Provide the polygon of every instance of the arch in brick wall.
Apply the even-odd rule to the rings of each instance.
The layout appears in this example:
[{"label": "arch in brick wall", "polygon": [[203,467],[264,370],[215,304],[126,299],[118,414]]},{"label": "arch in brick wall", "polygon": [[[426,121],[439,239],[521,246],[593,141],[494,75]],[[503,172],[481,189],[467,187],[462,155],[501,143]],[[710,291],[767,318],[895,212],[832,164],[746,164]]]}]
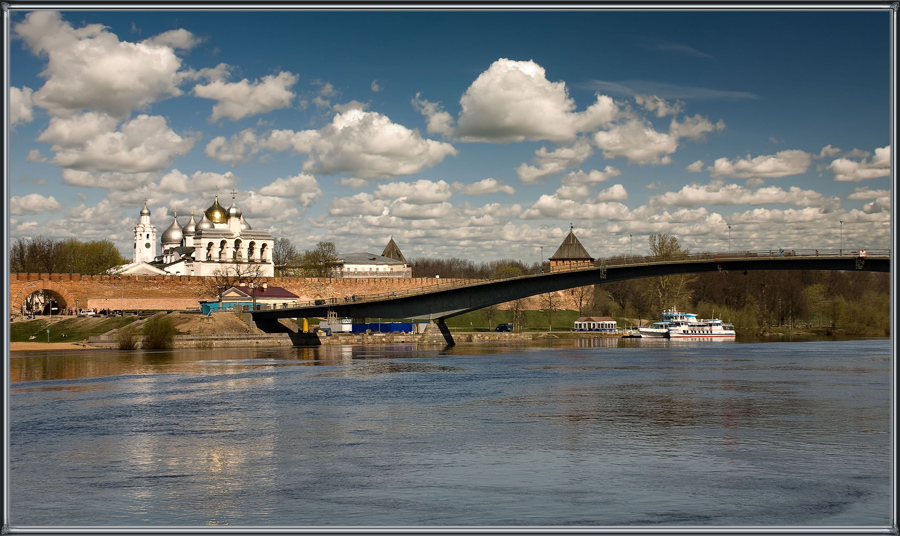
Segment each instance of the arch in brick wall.
[{"label": "arch in brick wall", "polygon": [[41,290],[48,291],[57,302],[57,306],[61,309],[75,307],[75,299],[71,293],[62,285],[50,280],[43,280],[35,282],[30,282],[24,285],[17,295],[13,296],[10,306],[10,312],[19,312],[25,299],[32,294]]}]

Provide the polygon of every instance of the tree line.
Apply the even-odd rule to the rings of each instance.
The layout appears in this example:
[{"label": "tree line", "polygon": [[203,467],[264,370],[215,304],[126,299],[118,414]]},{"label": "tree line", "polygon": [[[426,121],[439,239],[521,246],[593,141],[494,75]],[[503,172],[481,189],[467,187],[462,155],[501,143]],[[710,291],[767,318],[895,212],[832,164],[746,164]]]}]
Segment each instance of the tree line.
[{"label": "tree line", "polygon": [[71,238],[60,240],[39,236],[31,239],[18,238],[11,246],[9,260],[11,273],[75,273],[87,275],[105,274],[110,268],[128,263],[111,240],[95,240],[84,242]]}]

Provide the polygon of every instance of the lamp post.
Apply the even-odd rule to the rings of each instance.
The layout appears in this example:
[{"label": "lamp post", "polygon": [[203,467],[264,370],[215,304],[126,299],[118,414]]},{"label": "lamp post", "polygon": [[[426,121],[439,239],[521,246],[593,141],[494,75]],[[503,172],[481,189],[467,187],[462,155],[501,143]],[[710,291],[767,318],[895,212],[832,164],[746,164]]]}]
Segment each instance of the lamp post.
[{"label": "lamp post", "polygon": [[539,246],[540,250],[540,258],[539,273],[543,274],[543,246]]},{"label": "lamp post", "polygon": [[633,262],[633,235],[631,234],[629,234],[630,240],[630,254],[629,256],[632,262]]},{"label": "lamp post", "polygon": [[838,250],[838,255],[843,257],[844,253],[844,220],[837,220],[842,223],[841,224],[841,249]]},{"label": "lamp post", "polygon": [[728,230],[728,251],[730,252],[731,250],[730,245],[730,241],[731,225],[729,225],[727,226]]}]

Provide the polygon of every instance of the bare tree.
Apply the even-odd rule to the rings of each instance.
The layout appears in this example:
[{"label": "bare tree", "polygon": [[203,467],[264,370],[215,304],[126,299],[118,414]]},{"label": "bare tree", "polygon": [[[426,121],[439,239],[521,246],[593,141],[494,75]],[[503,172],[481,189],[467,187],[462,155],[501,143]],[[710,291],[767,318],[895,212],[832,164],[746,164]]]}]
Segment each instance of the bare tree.
[{"label": "bare tree", "polygon": [[552,319],[557,307],[557,299],[555,292],[541,294],[540,301],[541,299],[541,309],[545,317],[548,319],[549,331],[552,332]]},{"label": "bare tree", "polygon": [[300,264],[302,272],[305,277],[316,277],[329,278],[334,276],[336,265],[339,258],[334,242],[319,242],[314,250],[305,251],[301,256],[301,260]]},{"label": "bare tree", "polygon": [[247,285],[258,282],[263,277],[262,266],[258,264],[246,263],[234,263],[224,264],[215,270],[212,276],[204,278],[203,284],[200,292],[202,296],[209,296],[220,297],[222,292],[234,286],[241,285]]},{"label": "bare tree", "polygon": [[588,285],[568,290],[570,294],[574,298],[578,305],[578,310],[579,316],[582,316],[584,312],[584,307],[588,299],[592,297],[594,293],[594,285]]},{"label": "bare tree", "polygon": [[[653,303],[659,311],[668,307],[677,306],[679,302],[683,303],[691,298],[691,286],[697,278],[690,275],[682,275],[664,276],[651,279],[647,289]],[[674,260],[684,258],[689,255],[689,250],[682,247],[676,237],[665,234],[656,234],[649,237],[649,242],[651,254],[656,260]]]},{"label": "bare tree", "polygon": [[298,253],[295,247],[289,239],[282,237],[275,240],[272,252],[272,257],[275,270],[275,274],[279,276],[286,275],[287,267],[295,261]]}]

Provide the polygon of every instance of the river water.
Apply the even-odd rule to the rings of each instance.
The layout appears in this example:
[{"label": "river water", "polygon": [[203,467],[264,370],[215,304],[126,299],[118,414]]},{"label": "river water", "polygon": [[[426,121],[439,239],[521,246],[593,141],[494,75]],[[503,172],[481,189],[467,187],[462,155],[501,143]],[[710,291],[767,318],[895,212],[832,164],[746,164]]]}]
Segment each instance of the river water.
[{"label": "river water", "polygon": [[765,343],[620,339],[586,339],[524,344],[461,344],[446,350],[396,346],[150,351],[85,351],[14,354],[11,360],[10,514],[12,527],[52,525],[205,526],[653,526],[887,526],[890,522],[890,344],[889,340]]}]

